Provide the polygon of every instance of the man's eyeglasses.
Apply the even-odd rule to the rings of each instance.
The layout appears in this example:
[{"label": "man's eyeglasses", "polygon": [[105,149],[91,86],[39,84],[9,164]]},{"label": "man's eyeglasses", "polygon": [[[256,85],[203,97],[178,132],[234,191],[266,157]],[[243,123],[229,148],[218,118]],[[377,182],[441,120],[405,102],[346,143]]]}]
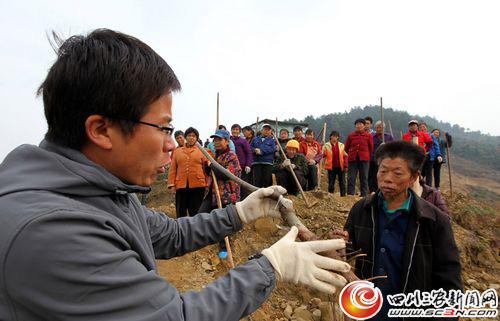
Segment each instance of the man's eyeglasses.
[{"label": "man's eyeglasses", "polygon": [[163,126],[150,123],[141,121],[134,121],[134,122],[149,126],[154,127],[160,130],[166,134],[167,136],[171,136],[175,128],[170,124],[167,126]]}]

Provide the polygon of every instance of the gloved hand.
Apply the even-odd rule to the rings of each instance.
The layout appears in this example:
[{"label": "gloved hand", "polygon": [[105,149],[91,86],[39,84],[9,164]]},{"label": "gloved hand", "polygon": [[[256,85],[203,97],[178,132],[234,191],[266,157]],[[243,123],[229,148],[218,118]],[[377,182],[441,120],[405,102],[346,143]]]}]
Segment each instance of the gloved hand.
[{"label": "gloved hand", "polygon": [[443,160],[442,156],[437,156],[437,159],[440,164],[441,162],[442,164]]},{"label": "gloved hand", "polygon": [[296,165],[292,163],[290,166],[293,171],[296,167]]},{"label": "gloved hand", "polygon": [[[279,209],[277,205],[278,201],[270,198],[276,189],[281,195],[286,194],[286,189],[280,186],[272,186],[267,188],[261,188],[247,196],[244,200],[236,203],[235,205],[240,218],[243,223],[247,223],[262,217],[280,217]],[[291,206],[292,202],[290,200],[282,198],[281,202],[286,206]]]},{"label": "gloved hand", "polygon": [[245,173],[248,174],[251,172],[251,168],[248,166],[246,166],[245,169]]},{"label": "gloved hand", "polygon": [[260,148],[255,148],[254,151],[256,155],[261,155],[262,153]]},{"label": "gloved hand", "polygon": [[298,234],[298,229],[294,226],[285,236],[270,247],[262,251],[262,254],[267,257],[275,270],[278,280],[291,282],[295,284],[300,283],[330,294],[335,293],[337,287],[343,287],[347,282],[345,278],[338,274],[331,272],[348,272],[351,266],[345,262],[322,256],[316,253],[332,250],[337,250],[345,248],[345,241],[341,239],[329,240],[323,240],[303,242],[294,242]]},{"label": "gloved hand", "polygon": [[290,159],[285,159],[282,164],[284,166],[282,167],[288,168],[291,164],[291,163]]},{"label": "gloved hand", "polygon": [[316,161],[314,160],[309,160],[308,163],[308,165],[316,165]]}]

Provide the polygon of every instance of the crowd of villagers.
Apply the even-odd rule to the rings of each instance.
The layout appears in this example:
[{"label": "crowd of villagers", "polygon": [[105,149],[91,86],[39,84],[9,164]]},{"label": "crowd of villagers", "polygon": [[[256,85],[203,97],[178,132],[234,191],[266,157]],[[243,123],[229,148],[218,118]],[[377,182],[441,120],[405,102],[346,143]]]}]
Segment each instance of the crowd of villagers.
[{"label": "crowd of villagers", "polygon": [[[305,130],[305,135],[302,127],[296,126],[293,130],[293,138],[285,127],[279,131],[277,140],[271,124],[263,124],[257,134],[251,126],[242,127],[238,124],[231,125],[230,133],[224,125],[219,125],[215,133],[206,140],[204,147],[218,163],[235,175],[258,187],[267,187],[273,184],[272,176],[275,175],[276,184],[285,187],[289,194],[296,195],[300,192],[293,173],[305,192],[318,189],[318,178],[320,165],[326,171],[328,179],[328,193],[334,193],[336,181],[339,188],[340,196],[355,195],[358,176],[361,198],[378,191],[377,177],[378,165],[375,159],[375,154],[382,144],[394,141],[394,136],[384,132],[385,124],[378,120],[372,128],[373,121],[371,117],[357,119],[354,123],[354,131],[349,134],[343,144],[338,130],[331,131],[327,142],[321,145],[315,138],[315,132],[311,129]],[[201,142],[198,130],[190,127],[183,132],[179,130],[174,133],[177,146],[172,152],[172,160],[168,176],[168,188],[175,193],[176,217],[193,216],[199,213],[209,212],[218,207],[216,187],[223,207],[244,199],[249,194],[224,175],[216,171],[212,174],[209,162],[195,144]],[[439,129],[433,129],[429,134],[427,124],[412,120],[408,124],[408,132],[400,137],[405,141],[410,141],[420,146],[425,154],[425,159],[418,178],[412,186],[413,191],[419,196],[435,205],[444,212],[449,213],[439,193],[441,165],[447,160],[446,147],[451,147],[452,138],[447,132],[445,138]],[[227,254],[225,244],[221,241],[219,254],[223,259]]]}]

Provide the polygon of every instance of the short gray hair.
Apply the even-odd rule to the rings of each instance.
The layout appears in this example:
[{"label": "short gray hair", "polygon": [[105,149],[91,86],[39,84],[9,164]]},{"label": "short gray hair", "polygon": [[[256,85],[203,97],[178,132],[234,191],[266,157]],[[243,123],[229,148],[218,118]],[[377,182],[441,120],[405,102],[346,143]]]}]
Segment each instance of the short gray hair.
[{"label": "short gray hair", "polygon": [[[376,122],[374,127],[377,128],[377,127],[382,125],[382,123],[380,120]],[[385,129],[386,126],[384,122],[383,126]]]}]

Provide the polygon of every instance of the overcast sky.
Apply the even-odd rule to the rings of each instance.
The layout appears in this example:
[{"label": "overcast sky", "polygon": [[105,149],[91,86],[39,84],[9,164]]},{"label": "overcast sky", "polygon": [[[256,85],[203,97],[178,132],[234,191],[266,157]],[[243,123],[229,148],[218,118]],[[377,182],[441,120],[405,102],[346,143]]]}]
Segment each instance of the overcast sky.
[{"label": "overcast sky", "polygon": [[216,120],[216,91],[220,92],[221,122],[229,127],[232,123],[249,124],[260,118],[302,118],[311,114],[315,116],[333,112],[342,112],[352,107],[378,103],[382,95],[385,106],[415,114],[428,115],[475,130],[500,136],[497,122],[500,117],[500,1],[421,0],[415,1],[394,0],[298,1],[285,0],[173,1],[16,1],[0,0],[0,91],[2,116],[0,120],[0,161],[10,150],[23,143],[38,144],[46,130],[42,101],[34,95],[55,58],[46,37],[46,31],[55,30],[66,37],[73,34],[85,34],[94,29],[104,27],[124,32],[140,38],[160,54],[175,71],[184,89],[174,96],[174,127],[181,129],[193,126],[199,129],[204,139],[214,129]]}]

